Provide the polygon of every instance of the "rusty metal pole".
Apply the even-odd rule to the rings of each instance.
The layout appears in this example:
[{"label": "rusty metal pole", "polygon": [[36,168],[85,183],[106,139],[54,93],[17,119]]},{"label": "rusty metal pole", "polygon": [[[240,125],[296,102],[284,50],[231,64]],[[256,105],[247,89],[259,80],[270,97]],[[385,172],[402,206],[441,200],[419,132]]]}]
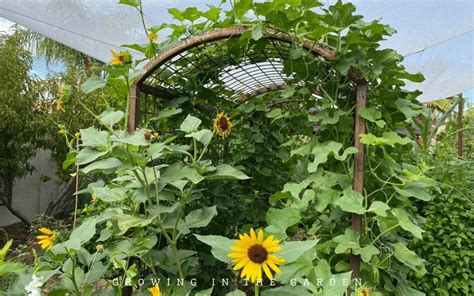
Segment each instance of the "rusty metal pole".
[{"label": "rusty metal pole", "polygon": [[463,134],[462,130],[463,126],[463,101],[462,94],[463,93],[459,94],[458,108],[457,125],[458,132],[457,133],[457,150],[458,158],[462,158],[463,154]]},{"label": "rusty metal pole", "polygon": [[[365,120],[360,116],[359,112],[366,106],[367,96],[367,91],[368,87],[366,83],[357,86],[356,93],[355,123],[354,126],[354,147],[358,149],[358,151],[354,156],[353,186],[353,190],[362,194],[363,194],[364,176],[364,146],[360,141],[360,135],[365,133]],[[355,279],[360,277],[360,262],[361,260],[360,255],[350,254],[350,267],[352,271],[352,278]],[[351,222],[352,229],[359,234],[362,232],[362,217],[358,214],[352,213]]]}]

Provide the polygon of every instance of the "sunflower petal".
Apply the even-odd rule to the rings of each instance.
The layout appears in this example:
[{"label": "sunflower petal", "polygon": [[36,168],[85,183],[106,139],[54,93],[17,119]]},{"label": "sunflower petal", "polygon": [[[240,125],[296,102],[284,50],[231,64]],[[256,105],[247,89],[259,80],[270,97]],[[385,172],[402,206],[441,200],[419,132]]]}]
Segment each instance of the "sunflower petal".
[{"label": "sunflower petal", "polygon": [[39,227],[39,231],[45,234],[49,235],[53,235],[53,231],[45,227],[41,227],[40,229]]},{"label": "sunflower petal", "polygon": [[258,232],[258,237],[257,235],[258,239],[258,243],[261,244],[263,243],[263,239],[264,235],[262,230],[260,229]]},{"label": "sunflower petal", "polygon": [[256,264],[257,266],[257,271],[256,280],[261,282],[262,280],[262,264]]},{"label": "sunflower petal", "polygon": [[267,277],[271,280],[273,279],[273,276],[267,264],[267,263],[264,262],[262,265],[264,271]]},{"label": "sunflower petal", "polygon": [[257,241],[258,243],[256,234],[253,228],[251,228],[250,232],[250,236],[252,240],[252,242],[255,242],[256,243]]},{"label": "sunflower petal", "polygon": [[250,260],[251,259],[246,258],[241,260],[234,266],[233,270],[238,270],[244,267]]},{"label": "sunflower petal", "polygon": [[267,261],[267,263],[271,269],[272,269],[277,273],[281,273],[281,270],[274,264],[275,263],[271,261]]}]

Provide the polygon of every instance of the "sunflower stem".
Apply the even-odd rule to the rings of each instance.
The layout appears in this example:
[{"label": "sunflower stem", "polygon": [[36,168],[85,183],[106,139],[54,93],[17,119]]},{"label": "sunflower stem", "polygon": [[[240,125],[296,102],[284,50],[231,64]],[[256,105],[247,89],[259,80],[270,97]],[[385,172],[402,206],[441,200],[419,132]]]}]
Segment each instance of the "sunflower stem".
[{"label": "sunflower stem", "polygon": [[255,284],[255,296],[259,296],[259,287],[258,280]]}]

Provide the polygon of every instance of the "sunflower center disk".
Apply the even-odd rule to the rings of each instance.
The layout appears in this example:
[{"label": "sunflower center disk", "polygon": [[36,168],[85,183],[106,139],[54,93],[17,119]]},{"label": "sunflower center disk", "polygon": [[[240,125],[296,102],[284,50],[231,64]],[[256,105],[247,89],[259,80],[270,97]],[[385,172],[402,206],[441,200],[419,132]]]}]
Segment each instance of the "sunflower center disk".
[{"label": "sunflower center disk", "polygon": [[219,120],[219,125],[222,130],[225,131],[228,129],[228,123],[226,118],[225,117],[221,117]]},{"label": "sunflower center disk", "polygon": [[262,263],[267,260],[268,253],[266,249],[261,245],[260,244],[256,244],[249,248],[248,252],[248,256],[251,261],[255,263]]}]

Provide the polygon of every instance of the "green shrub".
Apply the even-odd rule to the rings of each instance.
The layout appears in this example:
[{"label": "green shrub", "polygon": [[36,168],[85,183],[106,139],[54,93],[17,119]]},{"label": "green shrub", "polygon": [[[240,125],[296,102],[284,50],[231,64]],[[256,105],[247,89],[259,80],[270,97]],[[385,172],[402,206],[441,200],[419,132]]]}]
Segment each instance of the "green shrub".
[{"label": "green shrub", "polygon": [[474,210],[472,206],[472,198],[474,194],[474,189],[472,185],[474,177],[474,166],[472,160],[458,160],[446,161],[439,159],[434,164],[433,176],[440,182],[441,192],[435,192],[433,202],[420,204],[418,208],[421,215],[426,217],[423,240],[414,243],[414,251],[426,260],[425,264],[427,273],[424,277],[416,279],[412,277],[412,283],[420,290],[424,291],[428,295],[474,295],[473,253],[474,245]]}]

